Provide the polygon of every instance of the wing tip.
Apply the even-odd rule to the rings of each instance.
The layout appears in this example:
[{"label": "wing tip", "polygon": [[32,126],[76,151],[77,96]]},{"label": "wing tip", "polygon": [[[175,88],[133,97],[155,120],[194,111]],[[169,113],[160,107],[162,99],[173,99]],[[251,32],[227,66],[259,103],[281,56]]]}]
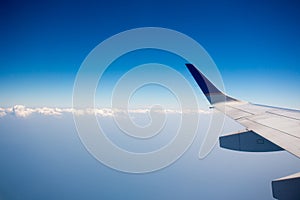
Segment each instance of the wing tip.
[{"label": "wing tip", "polygon": [[226,95],[222,92],[203,74],[192,64],[191,63],[187,63],[185,64],[189,71],[200,88],[206,97],[208,101],[212,104],[228,101],[237,101],[237,100]]}]

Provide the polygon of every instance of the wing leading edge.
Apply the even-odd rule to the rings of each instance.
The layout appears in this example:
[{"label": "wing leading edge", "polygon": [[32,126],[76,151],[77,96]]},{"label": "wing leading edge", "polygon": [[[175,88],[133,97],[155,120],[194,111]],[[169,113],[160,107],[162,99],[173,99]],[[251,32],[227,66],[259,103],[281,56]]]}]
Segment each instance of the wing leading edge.
[{"label": "wing leading edge", "polygon": [[[200,88],[214,108],[220,111],[245,127],[245,131],[240,132],[220,137],[220,146],[228,149],[242,151],[261,152],[285,150],[300,158],[300,111],[294,110],[289,110],[281,108],[276,108],[268,106],[257,105],[247,102],[238,100],[228,96],[222,92],[211,83],[196,67],[191,64],[185,64]],[[272,182],[273,196],[279,199],[295,199],[300,197],[300,190],[296,190],[295,188],[300,188],[299,182],[300,180],[300,172],[297,176],[289,179],[277,179]],[[294,186],[296,182],[298,185]]]}]

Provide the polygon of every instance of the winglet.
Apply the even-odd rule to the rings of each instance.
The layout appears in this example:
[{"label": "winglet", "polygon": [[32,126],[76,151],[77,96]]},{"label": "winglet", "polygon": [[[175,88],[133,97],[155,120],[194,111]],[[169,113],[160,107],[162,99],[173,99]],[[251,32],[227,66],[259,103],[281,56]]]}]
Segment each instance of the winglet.
[{"label": "winglet", "polygon": [[187,67],[189,71],[192,75],[206,97],[211,104],[228,101],[237,101],[236,99],[229,97],[222,92],[209,81],[194,65],[190,64],[186,64]]}]

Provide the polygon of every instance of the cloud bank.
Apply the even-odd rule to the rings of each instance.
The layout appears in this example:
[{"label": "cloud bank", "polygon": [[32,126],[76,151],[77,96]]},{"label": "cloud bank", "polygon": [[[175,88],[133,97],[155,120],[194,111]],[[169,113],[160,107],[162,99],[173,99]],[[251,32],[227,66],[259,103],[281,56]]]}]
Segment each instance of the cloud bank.
[{"label": "cloud bank", "polygon": [[142,108],[125,110],[125,109],[102,108],[89,108],[83,109],[65,108],[61,108],[41,107],[33,108],[27,107],[23,105],[14,105],[16,106],[5,108],[1,108],[0,106],[0,117],[3,117],[7,115],[13,115],[17,117],[22,117],[24,118],[29,116],[33,114],[38,114],[48,116],[59,116],[66,113],[72,113],[76,115],[86,115],[84,114],[106,117],[111,117],[116,115],[133,114],[146,114],[151,112],[155,112],[169,114],[177,114],[200,113],[207,113],[207,111],[199,110],[188,110],[180,111],[182,110],[169,109],[161,110],[155,109],[151,110],[151,108]]}]

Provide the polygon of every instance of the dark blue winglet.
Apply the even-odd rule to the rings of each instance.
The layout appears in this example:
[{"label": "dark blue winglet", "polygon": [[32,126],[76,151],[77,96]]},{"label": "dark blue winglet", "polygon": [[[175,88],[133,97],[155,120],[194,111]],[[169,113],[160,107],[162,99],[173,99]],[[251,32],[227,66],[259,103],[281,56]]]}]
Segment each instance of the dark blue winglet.
[{"label": "dark blue winglet", "polygon": [[204,94],[207,98],[210,103],[213,104],[221,102],[230,101],[236,101],[236,99],[229,97],[223,93],[210,82],[196,67],[191,64],[186,64],[187,67],[190,72],[194,78],[198,85],[201,89]]}]

